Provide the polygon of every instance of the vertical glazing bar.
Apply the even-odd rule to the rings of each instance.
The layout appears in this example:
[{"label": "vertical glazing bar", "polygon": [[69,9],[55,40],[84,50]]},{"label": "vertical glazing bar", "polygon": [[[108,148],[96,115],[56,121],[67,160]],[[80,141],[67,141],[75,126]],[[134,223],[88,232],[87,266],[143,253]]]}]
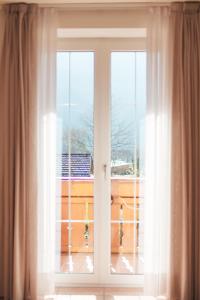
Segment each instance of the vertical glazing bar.
[{"label": "vertical glazing bar", "polygon": [[133,225],[133,231],[134,237],[133,241],[134,245],[133,244],[133,249],[134,255],[137,251],[137,232],[136,228],[137,214],[137,85],[136,62],[136,52],[133,52],[134,70],[134,89],[135,87],[134,94],[134,139],[134,145],[133,164],[134,173],[133,180]]},{"label": "vertical glazing bar", "polygon": [[69,269],[69,273],[73,272],[73,265],[71,259],[71,241],[72,243],[71,234],[72,229],[71,218],[71,84],[70,80],[71,74],[71,52],[69,52],[69,76],[68,74],[69,80],[69,84],[68,103],[68,259]]}]

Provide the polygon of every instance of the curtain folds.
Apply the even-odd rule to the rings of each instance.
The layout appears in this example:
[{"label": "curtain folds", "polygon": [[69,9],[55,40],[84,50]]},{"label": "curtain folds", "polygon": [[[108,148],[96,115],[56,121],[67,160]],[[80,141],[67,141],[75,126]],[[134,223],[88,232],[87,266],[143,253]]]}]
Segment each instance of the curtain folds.
[{"label": "curtain folds", "polygon": [[175,3],[167,8],[152,8],[148,32],[147,53],[148,60],[147,123],[146,182],[145,219],[145,294],[152,295],[158,298],[173,300],[200,300],[200,294],[200,224],[199,220],[200,212],[200,189],[199,184],[200,172],[200,55],[200,3]]},{"label": "curtain folds", "polygon": [[200,199],[200,97],[200,3],[185,3],[183,4],[174,4],[171,9],[171,26],[173,49],[173,104],[172,109],[173,113],[172,118],[172,183],[171,232],[172,236],[171,241],[171,253],[170,292],[170,299],[175,300],[196,300],[200,299]]},{"label": "curtain folds", "polygon": [[[52,212],[55,199],[54,194],[54,186],[52,170],[54,164],[49,153],[53,153],[53,147],[50,148],[49,140],[51,134],[51,147],[54,142],[52,131],[54,129],[52,123],[49,119],[49,113],[55,114],[53,102],[55,102],[55,70],[51,65],[55,66],[55,50],[50,50],[51,46],[56,47],[56,31],[54,20],[55,16],[51,9],[43,9],[33,4],[11,4],[3,6],[1,11],[0,48],[0,133],[1,164],[0,173],[0,234],[1,238],[0,257],[0,298],[13,300],[36,299],[41,295],[49,293],[49,287],[53,286],[50,274],[53,269],[54,248],[50,248],[54,240],[54,235],[50,237],[49,230],[53,233],[52,226],[54,219]],[[44,156],[50,158],[49,162],[43,160]],[[48,267],[44,264],[49,259]],[[50,202],[47,206],[47,198]]]},{"label": "curtain folds", "polygon": [[0,64],[1,69],[0,88],[1,92],[0,99],[1,138],[2,158],[0,182],[1,203],[2,207],[1,212],[1,251],[0,256],[2,269],[0,273],[0,296],[4,299],[27,299],[30,294],[35,299],[36,283],[35,278],[30,282],[30,274],[36,272],[36,253],[32,249],[32,245],[37,248],[37,236],[35,224],[36,208],[37,188],[35,180],[36,176],[36,151],[35,147],[36,133],[36,67],[37,56],[35,38],[36,40],[37,17],[36,19],[37,7],[34,5],[21,5],[6,5],[4,8],[5,28],[3,36],[3,45]]}]

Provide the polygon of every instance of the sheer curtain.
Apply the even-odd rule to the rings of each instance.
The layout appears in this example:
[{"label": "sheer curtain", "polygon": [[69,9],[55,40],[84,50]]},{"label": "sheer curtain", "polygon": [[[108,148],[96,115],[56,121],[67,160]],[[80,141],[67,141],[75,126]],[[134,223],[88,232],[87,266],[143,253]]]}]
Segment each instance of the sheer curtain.
[{"label": "sheer curtain", "polygon": [[20,4],[9,4],[3,6],[0,12],[0,69],[0,158],[1,162],[0,177],[0,298],[16,300],[29,299],[37,299],[54,292],[54,264],[55,200],[55,98],[56,82],[55,78],[56,54],[56,13],[52,9],[40,8],[36,5]]},{"label": "sheer curtain", "polygon": [[148,30],[147,31],[147,105],[146,128],[146,173],[145,178],[144,225],[144,294],[159,297],[167,296],[167,289],[169,272],[170,234],[170,203],[171,199],[170,195],[171,169],[171,92],[172,85],[171,66],[171,51],[169,29],[170,16],[168,7],[151,8]]},{"label": "sheer curtain", "polygon": [[38,289],[40,296],[54,294],[55,277],[54,279],[55,267],[55,234],[56,226],[55,219],[56,209],[55,205],[56,201],[56,143],[56,54],[57,46],[56,42],[57,34],[57,15],[55,9],[51,8],[39,8],[38,17],[38,59],[37,64],[38,68],[37,72],[38,92],[38,138],[37,142],[38,160],[38,172],[37,176],[38,180],[38,208],[37,212],[38,220],[38,251],[37,255],[38,259]]}]

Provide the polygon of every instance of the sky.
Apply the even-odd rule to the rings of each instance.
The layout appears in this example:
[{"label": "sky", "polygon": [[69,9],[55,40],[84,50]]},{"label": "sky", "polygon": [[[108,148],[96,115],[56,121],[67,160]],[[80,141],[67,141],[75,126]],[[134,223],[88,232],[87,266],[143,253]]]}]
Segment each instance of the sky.
[{"label": "sky", "polygon": [[[146,105],[146,52],[111,52],[111,76],[110,80],[111,88],[111,110],[112,126],[125,126],[130,124],[134,127],[137,123],[137,132],[140,137],[140,148],[144,148],[143,142],[144,130],[144,120]],[[94,76],[95,72],[94,67],[95,53],[91,52],[58,52],[57,57],[57,108],[62,124],[63,128],[68,128],[70,118],[71,128],[83,128],[85,120],[92,122],[93,117],[94,89]],[[70,108],[70,117],[69,114],[69,106]],[[130,144],[132,143],[130,137]]]},{"label": "sky", "polygon": [[[94,96],[94,52],[59,52],[57,55],[57,102],[62,112],[65,114],[69,111],[69,101],[71,106],[71,117],[72,126],[81,126],[80,119],[86,117],[89,111],[92,115]],[[146,77],[146,56],[145,52],[113,52],[111,56],[111,84],[112,106],[118,107],[118,118],[123,120],[132,119],[136,108],[138,117],[145,113],[146,91],[145,85]],[[112,113],[116,113],[114,109]]]}]

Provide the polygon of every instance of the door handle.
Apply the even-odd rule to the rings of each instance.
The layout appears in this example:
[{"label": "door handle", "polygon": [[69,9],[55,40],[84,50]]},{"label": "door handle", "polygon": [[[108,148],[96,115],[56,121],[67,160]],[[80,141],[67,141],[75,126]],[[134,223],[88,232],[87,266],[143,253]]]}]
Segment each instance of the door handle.
[{"label": "door handle", "polygon": [[107,164],[104,164],[103,167],[104,175],[104,179],[108,178],[107,177]]}]

